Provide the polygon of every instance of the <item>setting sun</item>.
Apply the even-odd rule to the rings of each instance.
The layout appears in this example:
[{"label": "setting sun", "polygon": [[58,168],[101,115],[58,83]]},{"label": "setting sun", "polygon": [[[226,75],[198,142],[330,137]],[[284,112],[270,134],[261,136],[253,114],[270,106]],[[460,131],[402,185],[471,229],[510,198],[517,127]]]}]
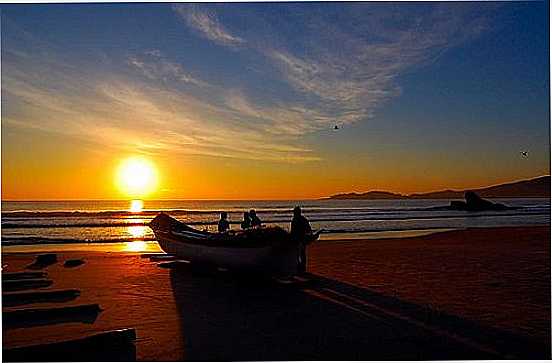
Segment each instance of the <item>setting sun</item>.
[{"label": "setting sun", "polygon": [[157,184],[157,173],[154,165],[147,159],[140,157],[132,157],[122,161],[117,172],[117,184],[121,191],[127,195],[134,196],[144,196],[154,191]]}]

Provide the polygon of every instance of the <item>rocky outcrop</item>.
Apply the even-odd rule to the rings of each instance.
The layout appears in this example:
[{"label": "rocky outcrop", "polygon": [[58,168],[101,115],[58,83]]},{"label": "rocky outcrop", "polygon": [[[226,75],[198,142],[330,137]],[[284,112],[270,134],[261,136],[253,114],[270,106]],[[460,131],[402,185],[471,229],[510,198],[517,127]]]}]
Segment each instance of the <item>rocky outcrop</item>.
[{"label": "rocky outcrop", "polygon": [[465,201],[451,201],[450,205],[450,209],[456,210],[475,211],[502,210],[514,209],[503,204],[491,202],[480,197],[473,191],[467,191],[464,195]]}]

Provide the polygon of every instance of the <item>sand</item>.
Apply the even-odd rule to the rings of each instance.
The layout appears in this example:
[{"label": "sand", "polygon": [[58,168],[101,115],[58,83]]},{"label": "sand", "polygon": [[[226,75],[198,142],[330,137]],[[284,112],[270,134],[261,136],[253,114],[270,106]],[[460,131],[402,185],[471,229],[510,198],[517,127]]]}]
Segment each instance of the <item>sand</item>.
[{"label": "sand", "polygon": [[475,320],[484,324],[543,339],[550,337],[550,227],[511,228],[473,229],[465,231],[439,233],[421,238],[382,240],[370,243],[344,242],[314,245],[310,252],[311,260],[310,271],[316,274],[412,302],[438,310]]},{"label": "sand", "polygon": [[[23,308],[54,307],[98,303],[103,310],[93,319],[79,319],[34,327],[3,329],[3,347],[7,348],[59,341],[111,329],[135,328],[137,335],[135,358],[139,360],[332,360],[550,358],[550,227],[516,227],[475,229],[445,232],[413,238],[322,242],[309,247],[308,281],[285,283],[240,277],[225,271],[197,271],[184,264],[163,268],[138,253],[69,251],[59,252],[57,263],[44,269],[55,283],[45,290],[80,289],[82,294],[72,301],[4,307],[4,311]],[[34,260],[35,253],[2,253],[4,272],[20,271]],[[64,260],[83,258],[86,264],[71,268],[62,267]]]}]

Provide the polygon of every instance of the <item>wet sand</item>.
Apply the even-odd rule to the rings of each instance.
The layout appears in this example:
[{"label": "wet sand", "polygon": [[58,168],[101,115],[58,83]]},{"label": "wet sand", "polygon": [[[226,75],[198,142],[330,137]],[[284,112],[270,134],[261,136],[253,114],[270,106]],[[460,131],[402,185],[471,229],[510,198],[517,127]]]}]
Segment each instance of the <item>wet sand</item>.
[{"label": "wet sand", "polygon": [[[101,331],[124,328],[136,328],[137,339],[131,356],[140,360],[190,360],[195,361],[242,360],[371,360],[533,358],[550,358],[550,226],[476,229],[438,233],[429,236],[395,239],[320,242],[309,247],[308,281],[298,281],[288,284],[245,277],[222,271],[198,271],[183,263],[166,269],[136,253],[60,252],[57,263],[44,269],[54,285],[40,290],[79,289],[82,293],[73,300],[3,307],[4,312],[19,309],[99,304],[102,310],[94,318],[77,316],[30,327],[18,326],[3,330],[3,349],[75,338]],[[21,271],[34,260],[35,253],[2,253],[4,272]],[[83,257],[86,264],[73,268],[63,267],[63,260]]]}]

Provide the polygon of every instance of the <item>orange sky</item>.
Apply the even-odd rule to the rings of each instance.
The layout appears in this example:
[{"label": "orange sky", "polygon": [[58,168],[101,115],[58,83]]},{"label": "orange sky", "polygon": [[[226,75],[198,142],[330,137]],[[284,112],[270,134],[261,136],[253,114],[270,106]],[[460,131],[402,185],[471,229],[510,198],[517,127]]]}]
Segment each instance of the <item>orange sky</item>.
[{"label": "orange sky", "polygon": [[[457,189],[472,188],[538,176],[530,167],[530,163],[513,164],[510,170],[483,163],[476,165],[465,160],[428,160],[419,156],[400,155],[404,163],[399,167],[384,158],[373,159],[360,155],[357,159],[345,164],[339,158],[308,162],[285,163],[176,154],[172,155],[157,154],[143,156],[154,164],[158,173],[158,186],[154,192],[140,197],[151,199],[303,199],[324,197],[340,192],[382,190],[404,193],[422,192],[450,188]],[[134,197],[121,191],[117,184],[117,170],[123,159],[140,154],[113,149],[41,132],[26,132],[26,139],[31,147],[3,143],[2,148],[3,155],[11,155],[10,159],[2,157],[2,200],[95,199],[128,199]],[[443,173],[431,175],[426,170],[439,168]],[[526,167],[527,171],[519,178],[519,167]]]}]

